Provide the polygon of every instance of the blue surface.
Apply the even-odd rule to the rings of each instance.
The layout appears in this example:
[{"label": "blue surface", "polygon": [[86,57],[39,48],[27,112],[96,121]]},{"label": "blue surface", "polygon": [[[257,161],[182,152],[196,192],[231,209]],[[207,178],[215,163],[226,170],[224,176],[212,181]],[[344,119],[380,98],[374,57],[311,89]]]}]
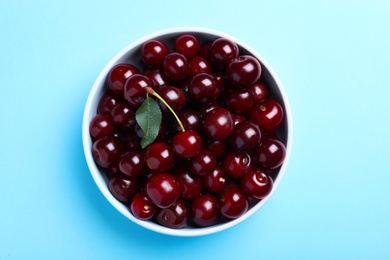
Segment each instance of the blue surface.
[{"label": "blue surface", "polygon": [[[0,259],[274,259],[389,259],[390,221],[389,115],[390,79],[390,1],[242,1],[240,6],[234,1],[213,1],[207,4],[183,1],[156,2],[140,1],[63,1],[0,1],[0,199]],[[87,168],[82,148],[81,125],[84,106],[91,87],[99,72],[116,53],[132,41],[155,31],[176,26],[196,26],[213,28],[233,35],[255,48],[274,68],[284,85],[292,107],[294,123],[294,141],[291,159],[284,178],[273,196],[261,210],[244,222],[226,231],[204,237],[188,238],[170,237],[152,232],[133,224],[113,208],[98,190]]]}]

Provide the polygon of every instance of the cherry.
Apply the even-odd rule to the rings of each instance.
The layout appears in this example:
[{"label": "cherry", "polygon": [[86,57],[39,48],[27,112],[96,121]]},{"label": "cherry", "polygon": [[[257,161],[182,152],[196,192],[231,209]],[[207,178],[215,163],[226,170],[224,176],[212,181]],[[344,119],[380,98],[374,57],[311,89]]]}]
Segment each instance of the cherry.
[{"label": "cherry", "polygon": [[158,40],[149,40],[145,42],[144,42],[141,47],[141,56],[144,62],[150,65],[157,66],[162,64],[165,58],[169,52],[169,50],[166,44]]},{"label": "cherry", "polygon": [[216,206],[216,199],[213,195],[205,194],[198,197],[192,202],[191,207],[190,215],[192,219],[196,225],[204,227],[213,225],[217,223],[219,218],[219,213]]},{"label": "cherry", "polygon": [[242,122],[246,121],[246,118],[245,117],[241,115],[236,115],[234,114],[232,115],[234,126]]},{"label": "cherry", "polygon": [[122,103],[121,103],[112,108],[111,117],[113,120],[116,126],[122,126],[130,127],[134,126],[135,122],[135,114],[133,110],[128,106]]},{"label": "cherry", "polygon": [[227,176],[222,167],[221,166],[217,166],[212,172],[206,175],[202,178],[203,184],[203,185],[208,192],[215,193],[219,193],[223,191],[227,182]]},{"label": "cherry", "polygon": [[104,168],[107,168],[113,165],[118,162],[120,156],[122,151],[121,143],[120,142],[116,137],[110,136],[106,136],[94,142],[94,143],[92,147],[92,154],[95,161],[98,165]]},{"label": "cherry", "polygon": [[114,131],[114,124],[109,116],[105,114],[97,114],[92,120],[90,124],[89,129],[90,134],[93,138],[98,139],[102,138],[106,136],[112,135]]},{"label": "cherry", "polygon": [[144,75],[148,77],[152,82],[155,88],[157,89],[161,86],[165,85],[169,85],[171,82],[171,80],[164,74],[163,70],[159,67],[153,67],[149,68],[144,71]]},{"label": "cherry", "polygon": [[188,91],[191,98],[200,103],[208,103],[212,101],[217,99],[220,94],[220,86],[212,75],[207,73],[200,73],[196,75],[192,78],[192,79],[189,86]]},{"label": "cherry", "polygon": [[250,89],[253,95],[255,103],[257,103],[263,101],[268,98],[269,92],[269,91],[265,83],[261,82],[258,82],[254,84]]},{"label": "cherry", "polygon": [[268,99],[255,104],[250,114],[250,120],[257,124],[262,132],[268,133],[273,132],[279,128],[282,124],[284,120],[284,111],[281,105],[275,100]]},{"label": "cherry", "polygon": [[187,130],[189,131],[180,132],[175,135],[172,140],[172,148],[176,155],[182,158],[191,158],[195,156],[201,151],[202,147],[202,140],[200,135],[196,132],[192,130]]},{"label": "cherry", "polygon": [[216,108],[222,108],[221,104],[217,101],[213,101],[211,102],[200,106],[199,109],[201,117],[204,118],[207,113],[215,109]]},{"label": "cherry", "polygon": [[269,138],[264,141],[261,144],[256,150],[253,156],[253,159],[256,165],[265,169],[270,170],[275,169],[282,165],[284,160],[286,156],[286,149],[284,144],[280,140]]},{"label": "cherry", "polygon": [[110,179],[108,186],[111,193],[115,198],[122,202],[127,202],[131,201],[131,200],[140,187],[139,182],[137,179],[131,179],[121,175],[117,175]]},{"label": "cherry", "polygon": [[225,141],[223,140],[216,140],[206,139],[205,143],[204,141],[204,145],[203,149],[206,150],[210,151],[214,156],[216,160],[219,160],[223,158],[227,150],[227,146]]},{"label": "cherry", "polygon": [[[162,123],[161,123],[158,134],[155,140],[155,142],[162,142],[164,139],[166,132],[166,128],[164,124]],[[137,138],[138,136],[138,143],[145,135],[145,134],[141,127],[137,124],[136,123],[134,130],[135,128],[135,134]]]},{"label": "cherry", "polygon": [[119,162],[119,168],[122,173],[126,176],[132,178],[138,177],[144,174],[146,169],[146,167],[144,161],[142,152],[134,150],[135,151],[129,151],[123,154],[120,159]]},{"label": "cherry", "polygon": [[[186,104],[186,98],[184,92],[184,91],[179,88],[174,87],[172,86],[166,85],[162,87],[156,92],[161,96],[161,97],[175,112],[180,110],[184,108]],[[170,112],[168,108],[162,101],[158,99],[157,102],[161,108],[162,112]]]},{"label": "cherry", "polygon": [[147,181],[145,187],[146,192],[148,196],[152,201],[154,203],[160,208],[167,208],[171,206],[179,199],[180,195],[180,188],[177,180],[171,175],[167,173],[159,173],[151,176]]},{"label": "cherry", "polygon": [[246,121],[240,123],[235,126],[231,135],[229,138],[230,145],[235,149],[242,151],[246,151],[250,150],[254,148],[260,143],[261,137],[261,133],[257,125],[251,122]]},{"label": "cherry", "polygon": [[240,178],[244,175],[246,171],[253,167],[253,164],[251,156],[248,153],[236,151],[232,151],[227,154],[222,163],[222,165],[226,173],[230,176],[234,178]]},{"label": "cherry", "polygon": [[160,209],[156,216],[157,222],[166,227],[176,229],[185,227],[187,224],[189,214],[189,210],[188,207],[184,201],[180,200],[179,199],[176,203],[169,207],[168,208]]},{"label": "cherry", "polygon": [[176,178],[179,183],[180,188],[181,192],[181,198],[185,199],[186,200],[192,200],[199,196],[202,190],[202,183],[201,179],[197,176],[191,173],[187,165],[183,164],[177,167],[173,170],[172,175]]},{"label": "cherry", "polygon": [[260,200],[265,198],[271,192],[273,185],[273,181],[271,177],[264,170],[256,168],[252,168],[245,173],[241,180],[241,186],[244,191],[250,196],[256,199]]},{"label": "cherry", "polygon": [[212,43],[209,49],[209,54],[208,52],[209,57],[213,64],[215,66],[221,69],[224,69],[228,63],[239,55],[239,49],[236,43],[225,38],[219,38],[212,42]]},{"label": "cherry", "polygon": [[191,170],[194,174],[198,176],[202,176],[206,175],[211,172],[216,168],[217,164],[217,162],[214,156],[210,152],[206,150],[201,150],[195,157],[191,158],[189,166]]},{"label": "cherry", "polygon": [[108,74],[107,79],[108,84],[109,88],[113,90],[114,92],[118,94],[122,94],[123,92],[124,86],[128,78],[133,75],[139,73],[139,70],[134,66],[130,64],[118,64],[112,68]]},{"label": "cherry", "polygon": [[241,87],[250,88],[255,82],[259,80],[262,72],[261,66],[258,60],[251,56],[247,55],[243,55],[236,58],[231,61],[228,65],[226,69],[226,75],[228,80],[234,84]]},{"label": "cherry", "polygon": [[226,91],[223,96],[225,107],[233,113],[238,114],[245,114],[250,112],[254,104],[254,99],[251,91],[247,89],[233,89]]},{"label": "cherry", "polygon": [[194,35],[188,34],[182,34],[175,39],[174,44],[174,50],[184,55],[185,57],[189,59],[197,55],[200,49],[200,45],[199,41]]},{"label": "cherry", "polygon": [[232,115],[227,109],[223,108],[216,108],[205,115],[203,122],[203,130],[206,135],[210,138],[216,140],[222,140],[227,138],[232,133],[234,125]]},{"label": "cherry", "polygon": [[183,54],[177,53],[174,52],[167,55],[164,60],[162,67],[164,72],[168,77],[169,78],[173,80],[181,80],[188,76],[189,71],[189,67],[187,59]]},{"label": "cherry", "polygon": [[249,203],[247,195],[240,189],[236,187],[229,187],[224,189],[218,198],[216,204],[219,211],[222,215],[228,218],[234,219],[239,217],[243,215],[247,211],[249,207]]},{"label": "cherry", "polygon": [[148,197],[145,191],[141,191],[137,193],[136,193],[133,198],[131,203],[131,207],[130,208],[133,215],[137,218],[143,220],[147,220],[153,217],[157,211],[157,207]]},{"label": "cherry", "polygon": [[[183,110],[179,112],[178,117],[182,124],[185,130],[193,130],[197,132],[201,131],[201,125],[202,125],[200,113],[195,110]],[[176,119],[173,123],[173,128],[176,132],[180,132],[181,128]]]},{"label": "cherry", "polygon": [[220,87],[222,93],[223,89],[224,91],[225,85],[225,78],[223,74],[218,72],[213,72],[211,73],[212,75],[216,80]]},{"label": "cherry", "polygon": [[198,74],[203,72],[206,73],[211,73],[212,71],[212,67],[210,62],[204,57],[200,56],[196,56],[191,59],[189,63],[189,75],[192,77]]},{"label": "cherry", "polygon": [[122,103],[124,102],[123,97],[112,92],[109,92],[104,95],[101,98],[98,104],[97,111],[98,114],[105,113],[110,114],[114,106],[120,103]]},{"label": "cherry", "polygon": [[154,89],[155,89],[154,85],[153,84],[149,79],[149,78],[143,75],[139,74],[134,74],[136,75],[131,76],[127,81],[124,88],[124,97],[130,106],[137,108],[142,105],[146,98],[146,94],[147,92],[145,88],[146,87],[150,87]]},{"label": "cherry", "polygon": [[199,56],[201,56],[207,58],[208,58],[208,54],[210,46],[211,46],[212,42],[207,42],[203,44],[202,44],[200,49]]},{"label": "cherry", "polygon": [[166,172],[172,169],[175,164],[176,160],[175,155],[172,149],[168,144],[164,143],[153,143],[147,147],[144,154],[144,159],[147,166],[151,171],[156,172]]}]

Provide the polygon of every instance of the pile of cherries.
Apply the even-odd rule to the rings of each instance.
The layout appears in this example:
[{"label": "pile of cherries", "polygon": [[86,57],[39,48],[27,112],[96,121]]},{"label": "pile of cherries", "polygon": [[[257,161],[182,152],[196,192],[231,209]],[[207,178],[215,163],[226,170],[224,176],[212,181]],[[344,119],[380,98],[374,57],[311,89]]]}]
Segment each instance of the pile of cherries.
[{"label": "pile of cherries", "polygon": [[[148,40],[140,47],[140,55],[145,64],[145,68],[142,72],[132,64],[118,64],[110,70],[107,79],[109,89],[101,98],[97,108],[97,114],[90,123],[90,134],[93,140],[92,154],[97,165],[104,168],[109,180],[109,189],[115,198],[127,205],[135,217],[142,220],[152,219],[169,228],[181,228],[187,225],[205,227],[242,216],[250,206],[249,200],[262,200],[272,191],[273,180],[269,173],[282,165],[286,152],[285,145],[273,134],[284,122],[284,112],[282,106],[276,101],[268,98],[269,91],[265,83],[261,81],[262,68],[258,60],[250,55],[240,55],[238,46],[229,39],[221,38],[201,44],[195,36],[190,34],[182,34],[175,39],[173,46],[174,52],[170,52],[166,44],[158,40]],[[161,96],[176,113],[182,124],[184,131],[168,108],[158,99],[163,116],[157,139],[143,150],[140,145],[140,140],[146,135],[135,121],[135,112],[147,97],[146,87],[150,87]]]}]

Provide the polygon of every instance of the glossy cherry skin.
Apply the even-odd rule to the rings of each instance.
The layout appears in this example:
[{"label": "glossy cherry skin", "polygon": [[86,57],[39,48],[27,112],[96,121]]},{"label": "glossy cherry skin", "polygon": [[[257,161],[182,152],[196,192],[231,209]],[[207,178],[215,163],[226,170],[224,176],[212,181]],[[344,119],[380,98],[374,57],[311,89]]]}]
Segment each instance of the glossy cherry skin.
[{"label": "glossy cherry skin", "polygon": [[150,200],[145,191],[141,191],[137,193],[133,197],[130,208],[133,215],[137,218],[143,220],[147,220],[153,217],[157,211],[157,206]]},{"label": "glossy cherry skin", "polygon": [[269,138],[264,141],[261,144],[256,150],[253,156],[253,159],[256,165],[267,170],[275,169],[282,165],[286,156],[286,149],[284,144],[280,140],[276,139]]},{"label": "glossy cherry skin", "polygon": [[224,216],[228,218],[234,219],[239,217],[243,215],[247,211],[249,207],[249,203],[247,195],[240,188],[234,187],[229,187],[224,189],[218,198],[217,203],[217,207],[220,213]]},{"label": "glossy cherry skin", "polygon": [[190,168],[192,172],[193,173],[198,176],[204,176],[208,174],[213,171],[216,167],[217,166],[217,162],[214,156],[210,152],[206,150],[203,150],[197,154],[195,157],[191,158],[189,165]]},{"label": "glossy cherry skin", "polygon": [[[164,139],[166,132],[166,128],[164,124],[162,123],[161,123],[158,134],[154,142],[162,142]],[[138,139],[138,143],[145,135],[145,134],[141,127],[137,124],[136,123],[134,130],[135,128],[135,135]]]},{"label": "glossy cherry skin", "polygon": [[256,147],[260,142],[261,138],[261,134],[260,130],[257,125],[251,122],[247,121],[236,124],[231,135],[229,139],[230,144],[234,149],[242,151],[247,151],[252,149]]},{"label": "glossy cherry skin", "polygon": [[148,196],[152,201],[155,204],[160,208],[167,208],[171,206],[179,199],[180,195],[180,189],[178,181],[171,175],[167,173],[159,173],[151,176],[147,181],[145,187],[146,192]]},{"label": "glossy cherry skin", "polygon": [[255,104],[250,114],[250,120],[257,124],[262,132],[269,133],[273,132],[279,128],[282,124],[284,120],[284,111],[281,105],[275,100],[268,99]]},{"label": "glossy cherry skin", "polygon": [[164,59],[169,52],[169,50],[166,44],[158,40],[149,40],[145,42],[144,42],[141,47],[141,56],[144,62],[150,65],[155,66],[161,65],[163,63]]},{"label": "glossy cherry skin", "polygon": [[217,166],[213,171],[202,178],[204,188],[209,192],[214,193],[218,193],[222,192],[226,185],[227,181],[227,176],[225,172],[221,166]]},{"label": "glossy cherry skin", "polygon": [[165,85],[169,85],[171,82],[171,80],[164,74],[163,70],[159,67],[152,67],[147,69],[146,69],[143,74],[149,78],[152,82],[156,89],[157,89],[161,86]]},{"label": "glossy cherry skin", "polygon": [[135,125],[135,113],[133,109],[132,109],[128,106],[125,104],[121,103],[112,108],[111,117],[113,120],[116,126],[122,126],[130,127]]},{"label": "glossy cherry skin", "polygon": [[241,115],[236,115],[234,114],[232,115],[234,126],[242,122],[246,121],[246,118],[245,117]]},{"label": "glossy cherry skin", "polygon": [[122,94],[124,89],[124,86],[128,78],[133,75],[139,73],[139,70],[134,66],[130,64],[118,64],[112,68],[108,74],[107,79],[108,84],[109,88],[115,92],[115,93]]},{"label": "glossy cherry skin", "polygon": [[201,136],[196,132],[192,130],[187,130],[189,131],[180,132],[175,135],[172,140],[172,148],[176,155],[182,158],[191,158],[197,155],[201,150],[203,145]]},{"label": "glossy cherry skin", "polygon": [[119,162],[119,168],[122,173],[126,176],[131,178],[135,178],[140,176],[144,174],[146,170],[146,166],[145,165],[142,151],[138,151],[134,150],[133,151],[129,151],[123,154],[120,159]]},{"label": "glossy cherry skin", "polygon": [[186,58],[190,59],[198,54],[200,50],[200,45],[199,41],[194,35],[188,34],[182,34],[175,39],[174,44],[174,50],[179,53],[183,54]]},{"label": "glossy cherry skin", "polygon": [[189,70],[189,66],[187,58],[183,55],[179,53],[174,52],[167,55],[164,60],[162,67],[164,72],[168,77],[169,78],[173,80],[181,80],[188,76]]},{"label": "glossy cherry skin", "polygon": [[206,141],[204,143],[203,149],[206,150],[210,151],[214,156],[216,160],[219,160],[223,158],[227,150],[227,146],[225,141],[223,140],[216,140],[206,139]]},{"label": "glossy cherry skin", "polygon": [[96,139],[99,139],[113,134],[115,128],[114,124],[109,116],[105,114],[97,114],[92,120],[89,127],[89,131],[91,136]]},{"label": "glossy cherry skin", "polygon": [[[193,130],[197,132],[199,132],[201,129],[202,122],[201,117],[199,112],[195,110],[183,110],[178,113],[178,116],[185,130]],[[173,122],[173,127],[176,132],[180,132],[181,128],[176,119]]]},{"label": "glossy cherry skin", "polygon": [[263,170],[258,168],[252,168],[245,173],[241,180],[241,186],[247,195],[252,197],[258,200],[264,199],[271,192],[273,185],[273,181],[266,171]]},{"label": "glossy cherry skin", "polygon": [[202,190],[202,183],[201,178],[191,173],[191,171],[189,170],[187,165],[183,164],[177,167],[172,171],[172,175],[176,178],[179,183],[180,188],[181,192],[181,198],[185,199],[186,200],[192,200],[199,196]]},{"label": "glossy cherry skin", "polygon": [[176,160],[175,155],[172,149],[168,144],[164,143],[153,143],[147,147],[144,153],[144,159],[147,167],[153,172],[167,172],[172,169],[175,164]]},{"label": "glossy cherry skin", "polygon": [[[173,87],[174,86],[165,85],[160,88],[157,92],[168,105],[176,112],[184,108],[186,104],[186,98],[184,92],[184,91],[179,88]],[[167,113],[167,112],[171,113],[168,108],[162,101],[158,99],[157,102],[159,105],[163,113]]]},{"label": "glossy cherry skin", "polygon": [[189,215],[189,210],[187,205],[184,201],[180,200],[177,201],[177,202],[168,208],[160,209],[156,215],[157,222],[166,227],[176,229],[185,227],[187,224],[188,219]]},{"label": "glossy cherry skin", "polygon": [[204,118],[207,113],[217,108],[222,108],[222,105],[217,101],[212,101],[212,102],[202,105],[199,107],[199,111],[202,119],[203,118]]},{"label": "glossy cherry skin", "polygon": [[253,167],[253,162],[251,157],[248,153],[236,151],[230,151],[225,157],[223,161],[222,165],[226,173],[230,176],[234,178],[240,178],[244,175],[246,171]]},{"label": "glossy cherry skin", "polygon": [[227,79],[235,85],[246,88],[249,88],[255,83],[259,80],[262,72],[261,66],[258,60],[252,56],[247,55],[243,55],[236,58],[229,63],[226,69],[226,73]]},{"label": "glossy cherry skin", "polygon": [[203,122],[203,130],[206,135],[210,138],[214,140],[223,140],[230,136],[232,132],[234,127],[232,115],[227,109],[223,108],[216,108],[205,115]]},{"label": "glossy cherry skin", "polygon": [[212,43],[209,49],[209,53],[208,54],[210,59],[214,66],[218,67],[216,68],[224,69],[228,63],[239,55],[239,49],[236,43],[225,38],[218,38]]},{"label": "glossy cherry skin", "polygon": [[213,225],[217,223],[220,215],[217,209],[216,204],[216,199],[213,195],[205,194],[198,197],[192,202],[191,207],[190,215],[195,224],[199,226],[204,227]]},{"label": "glossy cherry skin", "polygon": [[220,87],[222,93],[223,90],[224,92],[225,84],[226,84],[225,81],[225,76],[221,73],[217,72],[213,72],[211,73],[216,80]]},{"label": "glossy cherry skin", "polygon": [[198,74],[203,72],[206,73],[211,73],[212,71],[212,66],[210,62],[204,57],[200,56],[196,56],[191,59],[189,63],[189,76],[192,77]]},{"label": "glossy cherry skin", "polygon": [[254,100],[255,104],[256,103],[263,101],[268,98],[269,94],[269,91],[265,83],[261,82],[256,82],[250,89],[250,90],[252,93]]},{"label": "glossy cherry skin", "polygon": [[97,111],[98,115],[99,114],[103,113],[110,114],[113,107],[120,103],[124,103],[123,97],[114,93],[110,92],[109,92],[104,95],[101,98],[98,104]]},{"label": "glossy cherry skin", "polygon": [[235,114],[245,114],[250,112],[254,104],[254,99],[251,91],[247,89],[232,89],[227,91],[226,91],[223,96],[223,100],[226,108],[231,112]]},{"label": "glossy cherry skin", "polygon": [[219,97],[220,93],[220,87],[218,83],[212,75],[207,73],[199,73],[193,77],[190,83],[188,91],[191,98],[197,102],[202,103],[208,103],[215,100]]},{"label": "glossy cherry skin", "polygon": [[124,88],[124,97],[130,106],[137,108],[142,105],[142,104],[146,98],[146,94],[147,92],[145,87],[150,87],[155,89],[155,87],[148,77],[145,76],[140,74],[136,74],[132,76],[131,76],[127,81]]},{"label": "glossy cherry skin", "polygon": [[112,195],[118,200],[122,202],[129,202],[133,198],[134,194],[138,191],[140,187],[138,179],[131,179],[127,177],[121,175],[117,175],[112,178],[109,182],[108,187]]},{"label": "glossy cherry skin", "polygon": [[98,165],[104,168],[108,168],[108,167],[117,163],[122,152],[122,147],[120,142],[117,137],[110,136],[106,136],[94,142],[93,146],[92,147],[92,154],[95,161]]}]

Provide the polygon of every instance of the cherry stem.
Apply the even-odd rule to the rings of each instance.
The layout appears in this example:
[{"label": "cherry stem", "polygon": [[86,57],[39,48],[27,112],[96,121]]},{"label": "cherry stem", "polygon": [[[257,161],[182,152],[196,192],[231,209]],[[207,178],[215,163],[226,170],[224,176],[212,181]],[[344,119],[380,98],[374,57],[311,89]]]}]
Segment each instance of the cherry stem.
[{"label": "cherry stem", "polygon": [[153,89],[149,87],[145,87],[145,88],[147,91],[147,92],[156,97],[162,102],[166,105],[166,106],[172,113],[176,119],[178,123],[181,128],[182,132],[185,132],[184,126],[182,124],[180,120],[174,111],[160,95],[156,93]]}]

